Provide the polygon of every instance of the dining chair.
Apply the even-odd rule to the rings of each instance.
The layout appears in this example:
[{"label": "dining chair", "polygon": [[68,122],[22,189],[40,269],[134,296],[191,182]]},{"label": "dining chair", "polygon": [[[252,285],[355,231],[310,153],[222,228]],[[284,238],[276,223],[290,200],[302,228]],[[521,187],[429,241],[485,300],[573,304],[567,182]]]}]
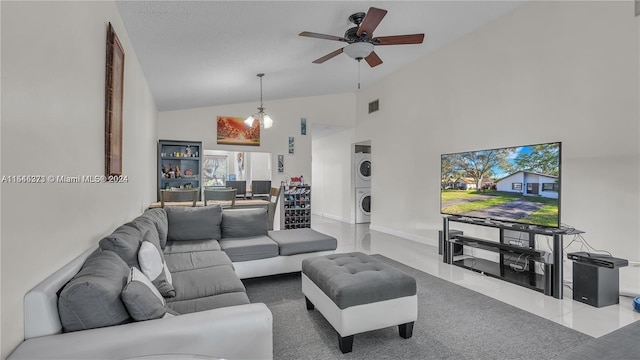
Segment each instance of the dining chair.
[{"label": "dining chair", "polygon": [[216,201],[231,201],[229,206],[224,205],[221,207],[230,208],[235,208],[236,193],[236,189],[214,189],[216,190],[208,189],[204,189],[204,205],[207,206],[207,200]]},{"label": "dining chair", "polygon": [[274,221],[280,195],[281,187],[275,188],[271,187],[269,195],[268,214],[268,229],[273,230]]},{"label": "dining chair", "polygon": [[270,200],[271,180],[253,180],[251,187],[251,199],[258,198],[263,198],[266,200]]},{"label": "dining chair", "polygon": [[243,181],[232,181],[228,180],[225,185],[226,187],[230,187],[231,188],[236,189],[236,197],[242,198],[242,199],[246,198],[246,181],[242,180]]},{"label": "dining chair", "polygon": [[199,189],[195,188],[193,189],[160,190],[160,194],[161,206],[163,209],[165,206],[165,202],[187,202],[192,201],[192,206],[195,207],[198,199]]}]

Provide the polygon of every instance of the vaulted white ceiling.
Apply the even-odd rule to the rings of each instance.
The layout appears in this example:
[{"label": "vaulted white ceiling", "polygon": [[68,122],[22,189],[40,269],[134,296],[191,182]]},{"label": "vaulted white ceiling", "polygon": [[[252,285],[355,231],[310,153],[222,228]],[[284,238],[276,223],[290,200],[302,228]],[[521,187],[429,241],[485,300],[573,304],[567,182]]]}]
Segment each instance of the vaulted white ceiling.
[{"label": "vaulted white ceiling", "polygon": [[[162,111],[259,101],[259,80],[255,74],[264,73],[263,84],[265,107],[270,99],[276,99],[353,92],[357,89],[359,69],[361,87],[365,87],[492,21],[517,7],[522,1],[450,1],[384,1],[380,2],[358,1],[118,1],[117,5],[158,107]],[[375,50],[384,63],[372,69],[364,61],[360,64],[346,55],[342,54],[322,64],[313,64],[312,61],[344,46],[342,42],[302,37],[298,36],[300,32],[307,31],[340,36],[353,25],[347,19],[354,12],[366,12],[372,5],[389,11],[375,31],[374,36],[384,36],[421,33],[426,33],[424,44],[417,45],[378,46]]]}]

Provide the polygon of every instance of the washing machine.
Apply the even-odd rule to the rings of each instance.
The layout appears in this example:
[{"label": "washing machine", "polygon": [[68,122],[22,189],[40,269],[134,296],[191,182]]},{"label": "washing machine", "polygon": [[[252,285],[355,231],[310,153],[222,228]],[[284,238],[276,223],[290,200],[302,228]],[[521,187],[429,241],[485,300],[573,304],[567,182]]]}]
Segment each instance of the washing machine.
[{"label": "washing machine", "polygon": [[370,223],[371,201],[371,188],[366,187],[364,188],[356,188],[356,223]]},{"label": "washing machine", "polygon": [[366,187],[371,187],[371,154],[367,153],[355,153],[355,188]]}]

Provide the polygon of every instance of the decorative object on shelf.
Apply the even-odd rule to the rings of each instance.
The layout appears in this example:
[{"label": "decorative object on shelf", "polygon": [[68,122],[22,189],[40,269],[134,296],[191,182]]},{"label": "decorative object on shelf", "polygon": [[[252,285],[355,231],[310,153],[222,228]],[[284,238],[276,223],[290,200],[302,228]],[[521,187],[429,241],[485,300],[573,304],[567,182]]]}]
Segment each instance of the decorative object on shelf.
[{"label": "decorative object on shelf", "polygon": [[278,155],[278,173],[283,173],[284,171],[284,155]]},{"label": "decorative object on shelf", "polygon": [[306,135],[307,129],[307,119],[305,118],[301,118],[301,135]]},{"label": "decorative object on shelf", "polygon": [[122,155],[123,109],[124,67],[125,56],[123,48],[110,22],[107,30],[106,63],[105,102],[105,176],[122,175]]},{"label": "decorative object on shelf", "polygon": [[267,129],[273,126],[273,121],[271,117],[267,114],[264,111],[263,103],[262,80],[265,74],[264,73],[260,73],[256,75],[260,78],[260,105],[257,109],[259,110],[258,113],[251,115],[244,121],[247,126],[253,126],[255,121],[255,120],[259,120],[260,124],[266,129]]},{"label": "decorative object on shelf", "polygon": [[299,177],[291,177],[290,180],[290,185],[295,186],[304,186],[304,179],[302,175]]},{"label": "decorative object on shelf", "polygon": [[288,148],[289,154],[294,154],[294,137],[290,136],[288,142]]},{"label": "decorative object on shelf", "polygon": [[218,116],[217,119],[217,144],[226,145],[235,145],[256,146],[260,146],[260,127],[258,119],[250,125],[246,125],[244,120],[240,117]]}]

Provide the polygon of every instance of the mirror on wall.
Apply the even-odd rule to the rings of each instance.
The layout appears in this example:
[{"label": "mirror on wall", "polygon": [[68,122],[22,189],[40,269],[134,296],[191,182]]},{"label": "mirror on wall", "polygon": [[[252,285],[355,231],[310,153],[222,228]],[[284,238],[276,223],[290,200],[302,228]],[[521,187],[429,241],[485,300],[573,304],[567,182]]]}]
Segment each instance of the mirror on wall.
[{"label": "mirror on wall", "polygon": [[203,186],[225,186],[227,180],[234,181],[245,181],[249,184],[254,180],[271,180],[271,153],[263,152],[238,152],[218,150],[204,150],[204,157],[202,161],[202,182]]}]

